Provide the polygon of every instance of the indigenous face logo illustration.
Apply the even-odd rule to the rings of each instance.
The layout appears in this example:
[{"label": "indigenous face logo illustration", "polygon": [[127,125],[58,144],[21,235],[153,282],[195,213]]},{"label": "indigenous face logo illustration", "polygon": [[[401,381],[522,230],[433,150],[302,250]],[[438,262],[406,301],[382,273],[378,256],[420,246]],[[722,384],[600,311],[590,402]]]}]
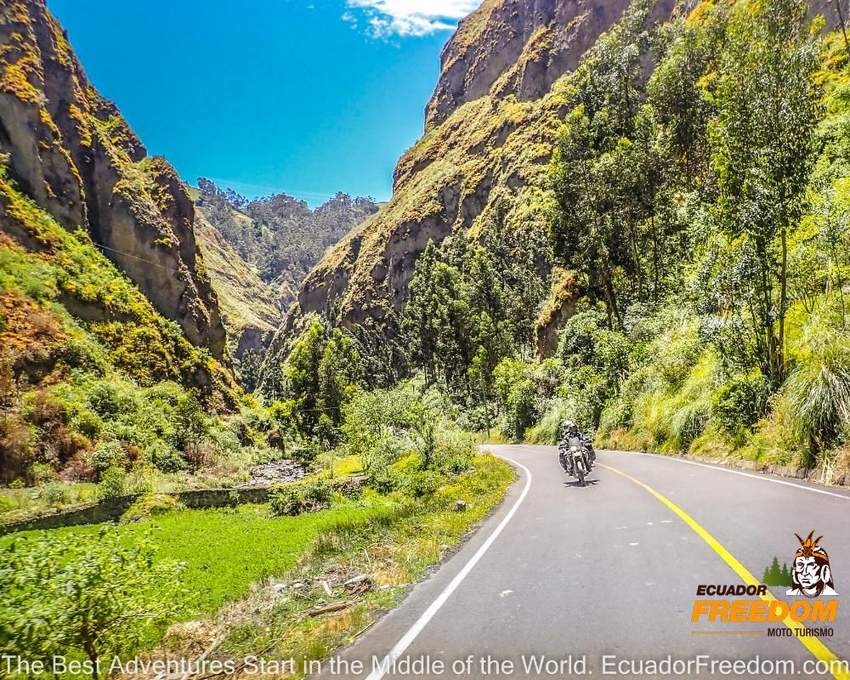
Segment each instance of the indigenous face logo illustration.
[{"label": "indigenous face logo illustration", "polygon": [[812,598],[827,595],[837,595],[834,587],[829,558],[827,552],[820,544],[823,536],[813,539],[814,531],[813,529],[804,540],[797,533],[795,535],[801,545],[795,553],[791,572],[792,586],[785,594],[806,596]]}]

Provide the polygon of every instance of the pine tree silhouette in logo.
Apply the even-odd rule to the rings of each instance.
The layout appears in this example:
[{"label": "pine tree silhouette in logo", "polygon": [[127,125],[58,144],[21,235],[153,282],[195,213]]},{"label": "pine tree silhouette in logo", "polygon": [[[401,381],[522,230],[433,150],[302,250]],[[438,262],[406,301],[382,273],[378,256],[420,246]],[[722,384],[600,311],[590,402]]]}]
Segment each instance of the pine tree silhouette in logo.
[{"label": "pine tree silhouette in logo", "polygon": [[792,578],[787,563],[783,563],[781,568],[778,559],[775,555],[770,566],[765,568],[762,583],[769,586],[779,586],[788,588],[792,586]]}]

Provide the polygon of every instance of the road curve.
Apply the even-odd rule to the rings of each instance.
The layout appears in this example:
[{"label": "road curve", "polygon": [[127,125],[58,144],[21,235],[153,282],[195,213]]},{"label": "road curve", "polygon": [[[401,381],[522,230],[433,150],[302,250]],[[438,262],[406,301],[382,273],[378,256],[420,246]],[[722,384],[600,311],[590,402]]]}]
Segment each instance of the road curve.
[{"label": "road curve", "polygon": [[[621,677],[742,677],[694,665],[673,674],[652,667],[652,661],[679,660],[695,664],[698,656],[719,664],[724,660],[793,662],[781,671],[803,677],[837,677],[810,665],[819,653],[850,660],[850,603],[843,606],[841,594],[850,592],[850,493],[659,456],[602,451],[586,488],[577,487],[558,467],[554,446],[487,446],[516,466],[520,474],[500,508],[483,523],[471,539],[432,576],[415,587],[401,605],[335,658],[335,669],[326,664],[320,677],[359,678],[399,678],[572,677],[587,674]],[[789,564],[798,545],[793,532],[805,535],[814,528],[829,552],[840,606],[832,636],[804,642],[794,637],[767,637],[765,623],[692,623],[691,614],[698,584],[741,584],[741,568],[760,578],[775,556]],[[764,664],[749,666],[747,677],[782,677],[783,672]],[[770,589],[777,597],[785,599],[783,587]]]}]

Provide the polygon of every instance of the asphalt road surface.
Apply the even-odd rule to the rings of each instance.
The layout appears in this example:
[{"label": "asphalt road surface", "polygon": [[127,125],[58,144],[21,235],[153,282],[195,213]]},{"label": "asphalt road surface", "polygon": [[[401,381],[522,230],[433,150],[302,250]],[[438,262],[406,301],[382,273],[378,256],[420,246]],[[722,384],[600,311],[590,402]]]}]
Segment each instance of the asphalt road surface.
[{"label": "asphalt road surface", "polygon": [[[519,475],[502,505],[452,558],[411,592],[401,605],[335,658],[336,668],[325,665],[321,677],[360,678],[411,678],[634,677],[844,677],[839,666],[812,665],[818,659],[850,659],[850,601],[850,545],[850,494],[839,490],[653,455],[601,451],[587,487],[579,487],[559,469],[554,446],[489,446],[488,450],[513,462]],[[795,531],[805,537],[813,528],[829,553],[840,607],[830,637],[810,638],[785,637],[784,623],[691,622],[699,584],[744,584],[749,572],[759,581],[775,556],[790,565],[798,545]],[[772,587],[770,593],[791,603],[799,598],[785,595],[785,587]],[[721,665],[736,660],[750,662],[745,669]],[[784,637],[767,636],[767,628],[780,629]],[[771,667],[771,661],[790,665]]]}]

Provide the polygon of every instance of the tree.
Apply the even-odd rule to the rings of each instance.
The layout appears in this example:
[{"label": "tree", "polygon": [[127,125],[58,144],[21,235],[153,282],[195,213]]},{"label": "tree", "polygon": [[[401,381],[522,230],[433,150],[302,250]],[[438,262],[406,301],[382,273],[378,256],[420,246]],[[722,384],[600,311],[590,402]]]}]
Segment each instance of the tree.
[{"label": "tree", "polygon": [[525,435],[526,430],[534,424],[539,416],[539,407],[536,386],[530,378],[524,378],[512,386],[508,394],[506,405],[506,433],[515,440],[521,441]]},{"label": "tree", "polygon": [[433,392],[428,392],[422,396],[411,399],[407,408],[406,419],[410,426],[410,430],[417,450],[422,458],[421,469],[429,469],[433,464],[437,446],[437,433],[440,420],[439,407],[437,395]]},{"label": "tree", "polygon": [[441,304],[440,295],[433,273],[437,263],[437,246],[430,240],[417,261],[415,270],[408,287],[409,293],[403,316],[402,326],[406,336],[410,339],[412,356],[415,362],[424,369],[426,380],[430,385],[436,378],[436,356],[438,336],[440,330],[438,322]]},{"label": "tree", "polygon": [[461,269],[466,266],[467,253],[465,242],[449,237],[440,252],[430,243],[419,262],[410,285],[410,296],[404,312],[403,326],[412,346],[412,353],[416,361],[424,368],[429,384],[438,381],[455,394],[468,394],[466,372],[475,350],[475,325],[474,310],[470,298],[469,283]]},{"label": "tree", "polygon": [[726,44],[710,94],[717,110],[709,125],[712,167],[716,175],[718,190],[716,217],[729,242],[752,266],[751,276],[739,277],[738,284],[745,294],[759,363],[774,388],[780,385],[785,375],[785,323],[788,306],[788,236],[802,214],[804,194],[814,158],[814,133],[819,114],[819,92],[811,77],[818,65],[817,43],[813,34],[805,29],[807,4],[801,0],[769,0],[759,7],[755,18],[752,4],[733,9],[729,20]]},{"label": "tree", "polygon": [[260,383],[261,373],[261,369],[264,357],[264,351],[259,349],[249,348],[244,352],[242,356],[238,361],[238,376],[241,384],[247,392],[254,392]]},{"label": "tree", "polygon": [[479,347],[468,370],[468,376],[475,400],[483,411],[485,427],[489,438],[492,423],[492,417],[490,405],[496,398],[494,369],[497,364],[490,355],[484,345]]},{"label": "tree", "polygon": [[16,382],[14,372],[14,358],[12,352],[4,349],[0,354],[0,410],[4,415],[12,409],[17,391]]},{"label": "tree", "polygon": [[0,652],[26,656],[33,659],[49,660],[52,656],[74,650],[82,652],[91,664],[91,675],[96,680],[106,671],[99,662],[119,654],[133,651],[156,630],[160,630],[178,615],[184,592],[180,579],[184,566],[174,562],[155,561],[155,551],[145,539],[130,547],[115,528],[102,529],[95,540],[85,542],[49,535],[34,541],[14,541],[0,552],[0,597],[5,605],[0,610]]},{"label": "tree", "polygon": [[324,336],[325,330],[321,321],[316,316],[294,344],[283,369],[284,387],[285,397],[294,401],[293,413],[301,434],[309,434],[313,432],[319,419],[319,396],[320,392],[319,371],[325,344]]},{"label": "tree", "polygon": [[318,368],[318,385],[319,395],[317,405],[325,418],[331,431],[335,431],[342,419],[342,407],[350,398],[362,380],[362,374],[359,353],[351,336],[341,329],[337,328],[333,330],[324,348]]},{"label": "tree", "polygon": [[703,189],[710,157],[707,138],[707,125],[713,111],[711,100],[705,97],[700,82],[719,50],[720,38],[718,27],[721,22],[708,20],[699,24],[688,26],[677,36],[654,71],[647,85],[647,98],[658,124],[662,126],[667,137],[672,159],[676,167],[679,186]]},{"label": "tree", "polygon": [[352,454],[360,457],[367,474],[374,477],[384,471],[405,450],[399,436],[410,427],[410,418],[411,406],[414,398],[409,389],[400,386],[391,390],[379,389],[368,391],[360,391],[343,407],[343,417],[342,430],[348,450]]},{"label": "tree", "polygon": [[515,353],[525,356],[530,355],[539,308],[548,291],[545,273],[552,268],[552,254],[544,224],[529,223],[524,220],[514,224],[509,220],[507,206],[499,202],[491,219],[483,226],[475,246],[479,258],[467,269],[473,290],[472,295],[489,302],[476,307],[486,310],[494,326],[483,334],[492,340],[485,344],[495,349],[500,358]]},{"label": "tree", "polygon": [[778,558],[775,556],[770,566],[765,568],[762,581],[765,585],[772,586],[791,586],[791,580],[787,564],[779,565]]},{"label": "tree", "polygon": [[208,424],[202,407],[198,399],[193,395],[189,395],[182,398],[175,408],[175,417],[177,424],[178,447],[184,451],[187,461],[192,469],[196,470],[202,466],[205,456],[202,445],[203,440],[208,432]]},{"label": "tree", "polygon": [[595,146],[596,131],[583,106],[579,105],[568,116],[565,124],[558,136],[551,169],[551,177],[558,208],[550,229],[556,260],[583,275],[587,291],[593,296],[601,297],[604,302],[611,326],[623,328],[623,317],[616,288],[617,268],[631,268],[634,262],[628,251],[620,229],[624,205],[620,198],[621,188],[628,181],[625,176],[626,169],[620,158],[626,151],[627,140],[621,140],[613,150],[601,152]]},{"label": "tree", "polygon": [[330,445],[336,438],[336,430],[340,424],[342,407],[363,380],[360,356],[355,340],[347,331],[337,328],[327,332],[321,320],[316,316],[295,343],[284,367],[284,395],[290,403],[290,410],[300,433],[305,436],[320,435]]}]

